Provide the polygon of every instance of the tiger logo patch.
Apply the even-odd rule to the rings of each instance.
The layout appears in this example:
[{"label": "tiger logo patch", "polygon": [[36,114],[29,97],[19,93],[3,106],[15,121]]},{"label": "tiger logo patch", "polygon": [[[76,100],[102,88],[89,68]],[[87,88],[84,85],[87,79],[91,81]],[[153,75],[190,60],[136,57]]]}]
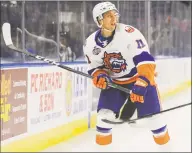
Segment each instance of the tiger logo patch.
[{"label": "tiger logo patch", "polygon": [[118,53],[109,53],[109,54],[106,52],[104,52],[104,56],[103,61],[105,68],[106,68],[113,72],[118,73],[122,72],[122,71],[124,72],[126,70],[127,66],[126,60],[123,57],[120,52]]}]

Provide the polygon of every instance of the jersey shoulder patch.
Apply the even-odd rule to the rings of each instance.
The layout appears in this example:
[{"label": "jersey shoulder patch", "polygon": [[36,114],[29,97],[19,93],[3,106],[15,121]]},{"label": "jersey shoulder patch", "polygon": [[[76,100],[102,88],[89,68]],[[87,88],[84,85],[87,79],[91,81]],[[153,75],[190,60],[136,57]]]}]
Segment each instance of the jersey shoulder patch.
[{"label": "jersey shoulder patch", "polygon": [[125,25],[125,31],[129,33],[131,33],[135,31],[135,28],[131,26],[127,25],[126,27]]}]

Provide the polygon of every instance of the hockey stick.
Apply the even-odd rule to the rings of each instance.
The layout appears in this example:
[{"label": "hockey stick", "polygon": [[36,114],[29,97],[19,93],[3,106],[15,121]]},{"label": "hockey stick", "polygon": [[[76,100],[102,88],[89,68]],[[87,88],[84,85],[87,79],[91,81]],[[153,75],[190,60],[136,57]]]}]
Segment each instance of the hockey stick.
[{"label": "hockey stick", "polygon": [[[53,41],[55,40],[50,39],[40,36],[35,35],[31,33],[28,31],[26,31],[28,30],[24,28],[24,32],[29,35],[31,37],[35,39],[43,40],[43,41],[51,43],[55,45],[56,46],[58,46],[57,42]],[[15,29],[21,33],[23,32],[20,28]]]},{"label": "hockey stick", "polygon": [[[75,70],[71,68],[55,62],[55,61],[48,59],[47,59],[44,57],[34,54],[31,53],[27,51],[25,51],[21,49],[16,48],[13,44],[11,37],[11,28],[9,23],[4,23],[2,27],[2,31],[4,40],[7,47],[17,52],[22,53],[26,55],[34,58],[48,63],[59,67],[72,72],[92,79],[92,75],[91,77],[90,75],[80,71]],[[110,87],[112,87],[120,90],[127,93],[130,93],[130,90],[121,86],[109,82],[108,85]]]},{"label": "hockey stick", "polygon": [[117,124],[130,123],[134,122],[134,121],[150,117],[155,116],[153,115],[158,115],[166,112],[180,108],[182,108],[186,106],[190,105],[193,103],[188,103],[186,104],[180,105],[172,108],[161,111],[158,113],[154,113],[143,116],[139,118],[134,119],[125,121],[121,120],[115,121],[111,121],[106,119],[102,119],[103,122],[111,124]]},{"label": "hockey stick", "polygon": [[[46,38],[41,36],[38,36],[29,32],[28,30],[24,28],[24,33],[25,33],[29,36],[34,39],[37,39],[38,41],[42,41],[54,44],[57,48],[58,45],[57,42],[51,39]],[[16,28],[17,32],[18,32],[22,33],[23,31],[19,28],[17,26],[17,30]],[[62,53],[58,52],[59,55],[62,56]],[[59,45],[61,46],[60,43]]]}]

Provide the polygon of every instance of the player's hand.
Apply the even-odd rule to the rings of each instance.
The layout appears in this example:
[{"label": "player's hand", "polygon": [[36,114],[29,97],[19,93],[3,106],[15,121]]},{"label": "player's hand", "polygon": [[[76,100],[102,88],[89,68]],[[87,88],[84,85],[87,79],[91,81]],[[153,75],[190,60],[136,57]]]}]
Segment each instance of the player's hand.
[{"label": "player's hand", "polygon": [[147,87],[150,83],[149,80],[144,77],[140,76],[136,81],[136,82],[133,87],[132,90],[131,95],[130,93],[130,98],[132,102],[138,102],[143,103],[144,101],[144,97],[147,91]]},{"label": "player's hand", "polygon": [[107,83],[110,82],[112,82],[111,78],[106,74],[99,74],[99,75],[94,77],[93,80],[93,84],[98,88],[103,89],[107,89],[108,87]]}]

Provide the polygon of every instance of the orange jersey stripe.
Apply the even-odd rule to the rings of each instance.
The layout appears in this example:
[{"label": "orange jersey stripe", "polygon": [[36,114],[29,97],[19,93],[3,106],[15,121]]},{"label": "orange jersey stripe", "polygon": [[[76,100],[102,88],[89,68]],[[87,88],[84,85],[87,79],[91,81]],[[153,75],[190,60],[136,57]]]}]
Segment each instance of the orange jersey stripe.
[{"label": "orange jersey stripe", "polygon": [[160,145],[166,144],[170,139],[170,137],[168,133],[168,131],[163,135],[161,135],[157,137],[155,136],[153,136],[155,142]]},{"label": "orange jersey stripe", "polygon": [[107,145],[112,143],[112,134],[107,135],[103,135],[97,134],[96,137],[96,143],[100,145]]},{"label": "orange jersey stripe", "polygon": [[139,76],[143,76],[147,78],[150,82],[151,85],[155,85],[155,78],[154,80],[155,76],[156,73],[155,72],[156,65],[154,64],[144,64],[137,66],[137,71],[139,75]]}]

